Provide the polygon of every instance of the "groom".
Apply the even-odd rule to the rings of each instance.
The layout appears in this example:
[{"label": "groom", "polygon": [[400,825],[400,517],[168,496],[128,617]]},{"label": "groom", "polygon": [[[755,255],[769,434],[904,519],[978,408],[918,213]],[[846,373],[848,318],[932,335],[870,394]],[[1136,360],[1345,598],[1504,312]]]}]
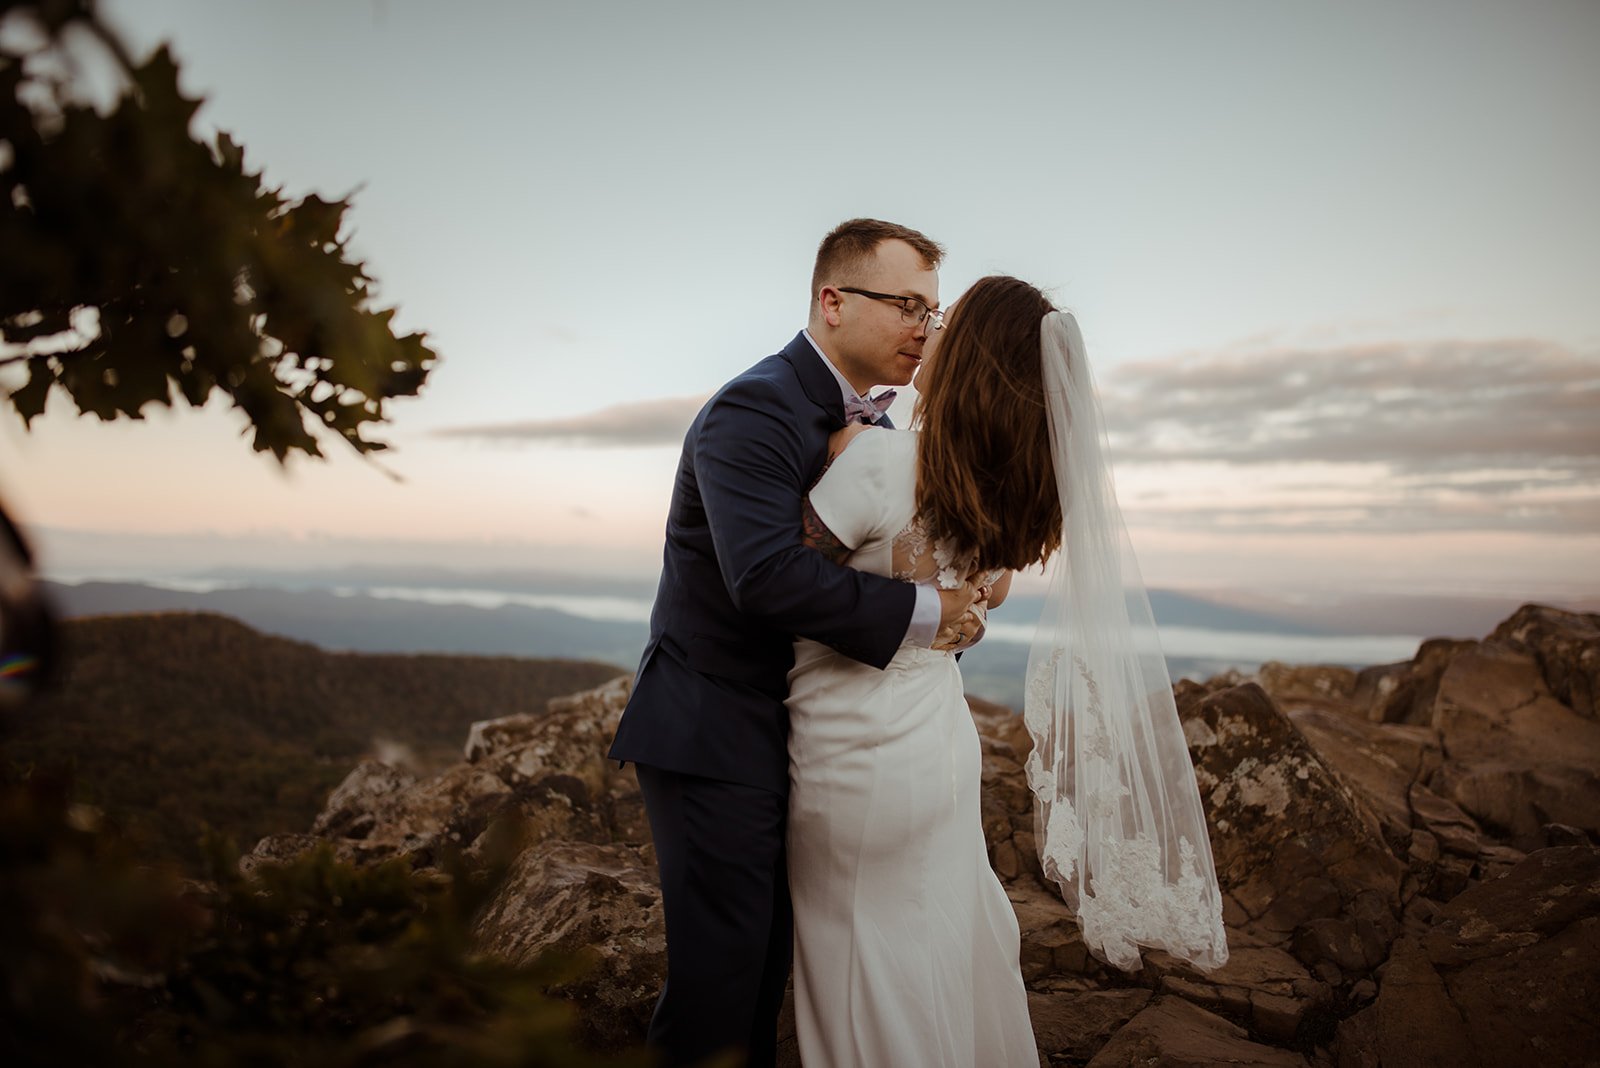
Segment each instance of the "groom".
[{"label": "groom", "polygon": [[704,406],[686,435],[667,521],[663,569],[643,659],[609,756],[635,763],[658,859],[668,942],[667,978],[650,1025],[649,1040],[676,1066],[730,1051],[751,1065],[772,1065],[776,1054],[776,1020],[790,969],[792,933],[784,847],[788,781],[786,692],[794,636],[808,637],[881,670],[904,640],[930,647],[941,628],[961,616],[973,598],[971,590],[943,591],[841,568],[802,544],[802,500],[825,466],[828,436],[850,417],[890,425],[867,395],[872,385],[909,383],[935,316],[941,247],[914,229],[876,220],[853,219],[832,230],[819,247],[812,280],[809,325],[784,348],[729,382]]}]

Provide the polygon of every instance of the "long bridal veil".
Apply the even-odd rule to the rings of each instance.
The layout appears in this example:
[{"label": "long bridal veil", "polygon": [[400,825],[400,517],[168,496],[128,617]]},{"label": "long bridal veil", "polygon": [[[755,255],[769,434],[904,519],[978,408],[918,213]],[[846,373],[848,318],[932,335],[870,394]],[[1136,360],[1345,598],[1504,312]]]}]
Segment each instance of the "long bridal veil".
[{"label": "long bridal veil", "polygon": [[1086,943],[1093,954],[1126,971],[1140,967],[1139,946],[1158,948],[1208,971],[1227,962],[1228,949],[1207,826],[1152,612],[1115,495],[1101,414],[1078,325],[1071,314],[1052,311],[1042,322],[1043,372],[1056,481],[1063,512],[1063,546],[1052,562],[1049,591],[1030,655],[1024,717],[1035,744],[1026,769],[1036,801],[1037,836],[1043,868],[1078,916]]}]

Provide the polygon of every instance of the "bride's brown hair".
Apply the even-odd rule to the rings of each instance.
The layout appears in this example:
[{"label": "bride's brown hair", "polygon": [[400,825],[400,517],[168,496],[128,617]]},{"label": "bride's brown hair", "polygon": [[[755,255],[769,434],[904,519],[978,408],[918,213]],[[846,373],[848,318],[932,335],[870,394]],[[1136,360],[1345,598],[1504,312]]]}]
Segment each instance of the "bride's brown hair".
[{"label": "bride's brown hair", "polygon": [[1039,289],[1009,276],[991,276],[980,279],[961,296],[949,313],[933,359],[917,378],[919,434],[916,497],[919,512],[932,533],[982,569],[1023,569],[1049,557],[1061,546],[1062,520],[1050,447],[1041,364],[1041,319],[1055,308]]}]

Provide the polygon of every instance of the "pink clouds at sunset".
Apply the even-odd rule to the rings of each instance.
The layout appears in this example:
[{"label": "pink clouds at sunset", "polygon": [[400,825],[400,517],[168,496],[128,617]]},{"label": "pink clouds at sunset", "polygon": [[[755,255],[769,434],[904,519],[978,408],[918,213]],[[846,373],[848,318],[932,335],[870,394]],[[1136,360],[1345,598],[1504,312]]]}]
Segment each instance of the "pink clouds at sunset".
[{"label": "pink clouds at sunset", "polygon": [[[1102,382],[1113,447],[1135,516],[1147,527],[1265,533],[1394,533],[1509,531],[1556,535],[1600,532],[1600,353],[1582,353],[1552,341],[1512,340],[1370,343],[1349,347],[1227,350],[1126,363],[1112,369]],[[619,405],[554,419],[454,428],[441,434],[503,443],[540,442],[599,447],[675,447],[705,397],[695,395]]]}]

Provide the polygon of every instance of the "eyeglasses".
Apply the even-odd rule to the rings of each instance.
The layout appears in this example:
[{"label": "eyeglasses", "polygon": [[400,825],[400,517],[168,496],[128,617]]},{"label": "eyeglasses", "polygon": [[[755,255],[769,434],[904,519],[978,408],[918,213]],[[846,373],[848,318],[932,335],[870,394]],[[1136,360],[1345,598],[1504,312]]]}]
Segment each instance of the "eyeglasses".
[{"label": "eyeglasses", "polygon": [[901,307],[902,322],[907,325],[918,325],[929,319],[932,330],[942,330],[944,314],[942,310],[930,308],[918,298],[899,295],[874,292],[852,287],[836,287],[842,292],[865,296],[871,299],[898,303]]}]

